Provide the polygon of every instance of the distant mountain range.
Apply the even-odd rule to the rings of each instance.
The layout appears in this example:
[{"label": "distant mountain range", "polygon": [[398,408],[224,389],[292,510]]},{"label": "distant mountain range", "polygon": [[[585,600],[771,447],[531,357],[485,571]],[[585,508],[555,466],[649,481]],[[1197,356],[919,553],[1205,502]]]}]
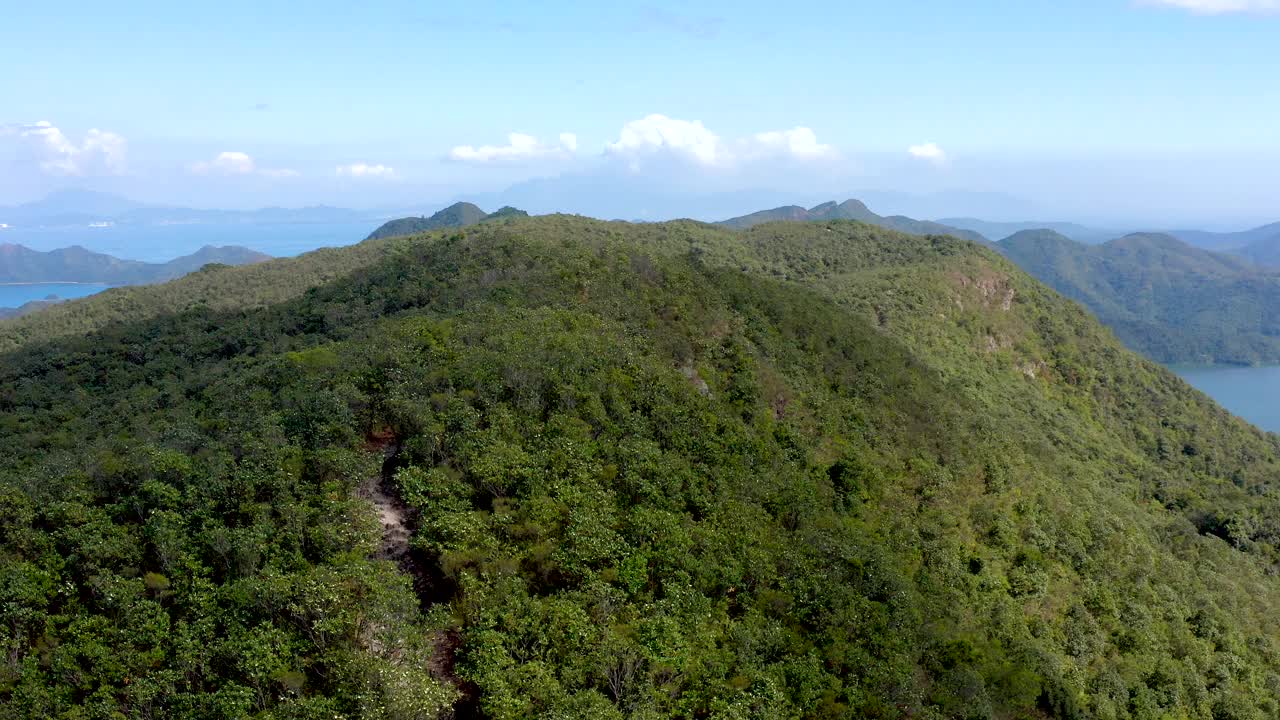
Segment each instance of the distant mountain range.
[{"label": "distant mountain range", "polygon": [[53,193],[41,200],[10,207],[0,207],[0,223],[14,227],[35,226],[49,227],[83,225],[100,222],[128,225],[207,223],[235,224],[240,223],[325,223],[358,222],[380,219],[387,216],[386,211],[356,210],[325,206],[297,208],[279,208],[275,207],[247,210],[201,209],[148,205],[110,194],[84,190],[65,190]]},{"label": "distant mountain range", "polygon": [[1139,233],[1090,247],[1051,230],[1027,230],[1001,240],[996,247],[1023,269],[1061,293],[1084,304],[1132,348],[1164,363],[1270,364],[1280,362],[1280,272],[1256,266],[1242,257],[1216,253],[1192,246],[1168,234]]},{"label": "distant mountain range", "polygon": [[480,207],[468,202],[459,202],[441,210],[428,217],[406,217],[388,221],[371,233],[366,240],[414,234],[442,228],[470,226],[483,222],[513,217],[529,217],[527,212],[511,207],[504,207],[492,213],[486,213]]},{"label": "distant mountain range", "polygon": [[1090,227],[1076,223],[1055,221],[997,222],[968,217],[937,218],[937,223],[975,232],[991,239],[1005,238],[1022,231],[1048,229],[1085,244],[1098,244],[1122,236],[1124,232]]},{"label": "distant mountain range", "polygon": [[918,235],[938,234],[955,236],[979,242],[987,242],[987,238],[977,232],[929,221],[922,221],[903,216],[881,216],[873,212],[861,201],[852,199],[839,203],[831,201],[806,209],[800,206],[783,206],[721,221],[715,224],[736,229],[744,229],[768,222],[791,221],[855,220],[885,228]]},{"label": "distant mountain range", "polygon": [[195,253],[163,263],[149,263],[118,258],[76,246],[45,252],[35,251],[21,245],[1,244],[0,249],[0,283],[31,283],[64,282],[99,283],[114,285],[140,284],[161,282],[179,277],[211,263],[241,265],[270,260],[271,256],[239,246],[205,246]]},{"label": "distant mountain range", "polygon": [[[68,188],[40,200],[0,209],[0,228],[81,226],[100,223],[116,225],[381,223],[391,218],[401,218],[395,234],[432,229],[431,218],[423,212],[439,205],[429,202],[409,207],[388,207],[361,210],[320,205],[300,208],[273,207],[248,210],[204,209],[150,205],[107,193]],[[764,189],[715,192],[701,192],[687,188],[655,187],[635,179],[579,174],[525,181],[500,192],[468,195],[441,213],[466,204],[483,215],[478,206],[518,206],[537,213],[568,212],[598,217],[649,221],[685,217],[711,220],[769,204],[780,193]],[[996,193],[948,192],[923,195],[866,189],[855,194],[861,202],[838,205],[833,214],[915,234],[944,232],[965,237],[995,240],[1028,230],[1048,229],[1084,244],[1098,244],[1141,228],[1107,229],[1066,221],[995,221],[982,218],[1035,213],[1034,207],[1021,199]],[[1193,229],[1160,231],[1200,248],[1239,255],[1260,264],[1280,267],[1280,222],[1238,232],[1215,232]],[[831,202],[810,208],[790,204],[764,213],[783,211],[781,219],[803,219],[795,211],[824,213]],[[890,212],[882,216],[866,210],[867,205]],[[728,223],[761,215],[754,213],[723,222]]]},{"label": "distant mountain range", "polygon": [[1243,231],[1218,233],[1198,230],[1171,230],[1169,234],[1195,246],[1211,250],[1227,252],[1244,257],[1258,264],[1276,267],[1280,267],[1280,221]]},{"label": "distant mountain range", "polygon": [[[1059,292],[1086,306],[1130,347],[1164,363],[1280,364],[1280,271],[1261,266],[1268,250],[1280,253],[1280,224],[1232,234],[1191,233],[1198,242],[1233,248],[1234,254],[1211,252],[1164,233],[1134,233],[1100,243],[1107,232],[1072,223],[1049,223],[1059,230],[1040,227],[1035,223],[997,223],[968,218],[951,218],[944,222],[921,221],[902,216],[880,216],[855,199],[841,203],[829,202],[813,207],[783,206],[719,222],[721,226],[743,230],[766,222],[853,220],[912,234],[947,234],[991,245],[1025,270]],[[1015,231],[997,243],[988,243],[981,230],[1000,238],[1005,229]]]}]

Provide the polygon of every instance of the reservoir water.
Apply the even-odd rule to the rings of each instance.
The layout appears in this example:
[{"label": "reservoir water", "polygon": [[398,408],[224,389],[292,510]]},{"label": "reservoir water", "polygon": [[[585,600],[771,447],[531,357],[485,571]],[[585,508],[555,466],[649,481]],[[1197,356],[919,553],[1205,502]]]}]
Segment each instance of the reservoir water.
[{"label": "reservoir water", "polygon": [[1176,367],[1170,368],[1185,380],[1211,397],[1227,410],[1265,430],[1280,433],[1280,366],[1245,367],[1217,366],[1213,367]]}]

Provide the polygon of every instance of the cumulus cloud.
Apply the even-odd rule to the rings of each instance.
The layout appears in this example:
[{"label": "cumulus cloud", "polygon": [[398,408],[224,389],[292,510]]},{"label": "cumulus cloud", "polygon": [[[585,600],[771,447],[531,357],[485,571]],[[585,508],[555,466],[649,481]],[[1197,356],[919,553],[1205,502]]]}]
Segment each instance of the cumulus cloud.
[{"label": "cumulus cloud", "polygon": [[197,174],[210,174],[214,173],[230,175],[252,174],[255,169],[255,164],[252,158],[246,153],[235,151],[226,151],[219,153],[211,162],[196,162],[191,169]]},{"label": "cumulus cloud", "polygon": [[835,158],[838,154],[832,146],[819,142],[813,130],[802,126],[786,130],[765,131],[734,140],[726,140],[700,122],[676,119],[658,113],[624,124],[617,141],[606,145],[606,154],[627,160],[635,169],[647,158],[661,156],[675,157],[708,168],[722,168],[766,160],[800,160],[804,161]]},{"label": "cumulus cloud", "polygon": [[558,143],[543,143],[532,135],[514,132],[508,135],[508,145],[484,145],[477,147],[470,145],[455,146],[447,156],[453,161],[478,164],[517,163],[533,160],[557,157],[566,157],[576,151],[578,144],[576,135],[569,133],[559,134]]},{"label": "cumulus cloud", "polygon": [[946,161],[947,157],[943,149],[935,143],[931,142],[912,146],[908,148],[908,153],[912,156],[918,159],[930,161],[936,163],[942,163]]},{"label": "cumulus cloud", "polygon": [[126,167],[127,140],[114,132],[90,129],[80,143],[74,142],[60,129],[47,120],[29,124],[17,124],[0,126],[0,136],[15,136],[44,173],[52,175],[66,175],[77,176],[95,174],[123,174]]},{"label": "cumulus cloud", "polygon": [[703,165],[711,166],[725,164],[729,161],[730,154],[719,136],[708,129],[699,121],[688,121],[671,118],[660,114],[652,114],[644,118],[626,123],[621,130],[619,139],[607,145],[606,153],[629,158],[634,161],[643,156],[666,152],[687,157]]},{"label": "cumulus cloud", "polygon": [[338,166],[335,171],[338,176],[356,178],[372,178],[387,179],[395,177],[396,171],[391,167],[380,164],[370,164],[362,162],[357,162],[349,164]]},{"label": "cumulus cloud", "polygon": [[225,151],[220,153],[211,161],[194,163],[190,168],[193,173],[200,175],[213,175],[234,176],[255,175],[275,179],[293,178],[300,175],[296,170],[280,168],[258,168],[253,158],[246,153],[238,151]]},{"label": "cumulus cloud", "polygon": [[1240,13],[1269,14],[1280,13],[1280,0],[1140,0],[1141,4],[1156,6],[1171,7],[1187,10],[1195,13],[1212,15],[1217,14]]},{"label": "cumulus cloud", "polygon": [[804,159],[826,158],[836,156],[835,149],[830,145],[819,143],[813,130],[806,127],[797,127],[790,130],[774,131],[758,133],[753,136],[751,143],[756,154],[789,156]]}]

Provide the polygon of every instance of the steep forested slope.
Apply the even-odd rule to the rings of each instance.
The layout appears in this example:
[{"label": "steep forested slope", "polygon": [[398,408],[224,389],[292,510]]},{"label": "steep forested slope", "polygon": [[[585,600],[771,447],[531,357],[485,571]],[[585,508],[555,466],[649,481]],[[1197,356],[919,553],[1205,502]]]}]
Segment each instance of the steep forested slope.
[{"label": "steep forested slope", "polygon": [[1248,364],[1280,362],[1280,273],[1258,267],[1243,259],[1194,248],[1168,235],[1134,234],[1096,246],[1086,246],[1050,231],[1029,231],[1013,235],[997,244],[1000,250],[1022,268],[1064,294],[1085,304],[1129,346],[1165,363],[1229,363]]},{"label": "steep forested slope", "polygon": [[[353,717],[522,717],[1263,718],[1280,711],[1280,650],[1272,619],[1280,608],[1277,440],[1235,420],[1169,373],[1125,350],[1088,315],[988,250],[950,237],[912,237],[852,222],[767,224],[739,233],[687,222],[640,226],[549,216],[385,241],[213,274],[219,288],[244,287],[240,302],[186,279],[204,300],[160,313],[172,288],[140,289],[128,307],[85,302],[80,323],[91,334],[40,340],[36,324],[0,358],[0,614],[7,650],[0,668],[0,716]],[[414,582],[378,555],[379,529],[360,487],[384,480],[412,514]],[[296,274],[315,280],[304,293],[270,284]]]}]

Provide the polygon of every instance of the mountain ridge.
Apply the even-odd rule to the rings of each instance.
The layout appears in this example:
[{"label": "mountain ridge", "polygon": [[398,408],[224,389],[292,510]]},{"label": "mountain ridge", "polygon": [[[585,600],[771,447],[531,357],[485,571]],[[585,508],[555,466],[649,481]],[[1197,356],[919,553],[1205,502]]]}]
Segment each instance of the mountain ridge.
[{"label": "mountain ridge", "polygon": [[941,234],[950,235],[982,243],[988,242],[987,238],[976,232],[932,222],[917,220],[903,216],[881,216],[873,212],[860,200],[849,199],[842,202],[828,201],[807,209],[801,206],[785,206],[756,212],[742,216],[720,221],[714,224],[735,229],[744,229],[768,222],[810,222],[832,220],[854,220],[890,229],[918,235]]},{"label": "mountain ridge", "polygon": [[998,242],[995,246],[1023,269],[1065,295],[1083,303],[1132,348],[1165,363],[1264,364],[1280,361],[1280,273],[1258,266],[1243,258],[1194,247],[1171,235],[1160,233],[1134,233],[1097,245],[1085,245],[1052,231],[1023,231]]},{"label": "mountain ridge", "polygon": [[429,216],[399,218],[386,222],[368,235],[365,239],[372,240],[420,233],[442,228],[461,228],[481,223],[528,216],[528,212],[507,205],[492,213],[487,213],[475,204],[463,201],[455,203]]},{"label": "mountain ridge", "polygon": [[[206,707],[222,716],[479,717],[649,718],[654,717],[1106,718],[1181,717],[1251,720],[1275,715],[1277,702],[1280,529],[1280,440],[1234,418],[1166,370],[1125,349],[1089,314],[987,247],[945,235],[914,236],[857,222],[777,223],[739,231],[689,221],[644,225],[550,216],[443,229],[115,291],[0,328],[0,547],[7,559],[0,617],[16,629],[4,703],[14,717],[55,717],[92,699],[105,714],[145,705],[157,717]],[[379,481],[412,511],[418,579],[378,557],[382,527],[360,488]],[[77,661],[71,675],[41,655]],[[82,628],[118,626],[128,632],[87,634]]]},{"label": "mountain ridge", "polygon": [[0,283],[37,283],[76,282],[120,285],[161,282],[184,275],[210,263],[240,265],[270,260],[271,256],[240,246],[220,246],[206,245],[195,252],[163,263],[153,263],[122,259],[109,255],[92,251],[78,245],[47,251],[36,251],[19,244],[0,243]]}]

